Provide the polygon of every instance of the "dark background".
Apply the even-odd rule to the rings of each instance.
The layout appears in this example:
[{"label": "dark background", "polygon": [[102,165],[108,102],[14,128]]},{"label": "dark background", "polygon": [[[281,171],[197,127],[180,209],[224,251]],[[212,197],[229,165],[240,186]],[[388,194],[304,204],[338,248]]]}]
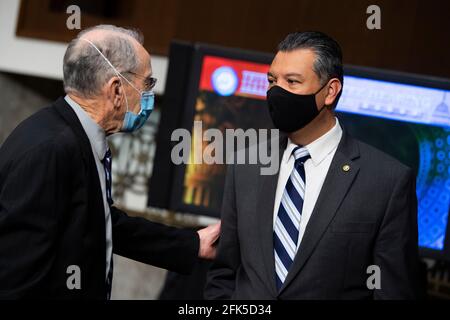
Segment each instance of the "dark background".
[{"label": "dark background", "polygon": [[[78,30],[69,30],[65,27],[68,16],[64,9],[71,4],[79,4],[82,13],[81,20],[82,28],[101,23],[109,23],[124,26],[133,26],[142,30],[146,38],[146,47],[152,54],[167,55],[170,42],[173,38],[195,42],[200,42],[267,52],[274,52],[277,44],[287,33],[298,30],[319,30],[329,34],[341,44],[344,54],[344,63],[382,68],[446,77],[450,77],[450,0],[346,0],[342,1],[328,0],[229,0],[225,1],[211,0],[116,0],[112,1],[98,0],[94,1],[80,0],[23,0],[17,30],[17,35],[68,42],[75,36]],[[381,30],[368,30],[365,22],[369,16],[366,12],[367,6],[377,4],[381,9]]]}]

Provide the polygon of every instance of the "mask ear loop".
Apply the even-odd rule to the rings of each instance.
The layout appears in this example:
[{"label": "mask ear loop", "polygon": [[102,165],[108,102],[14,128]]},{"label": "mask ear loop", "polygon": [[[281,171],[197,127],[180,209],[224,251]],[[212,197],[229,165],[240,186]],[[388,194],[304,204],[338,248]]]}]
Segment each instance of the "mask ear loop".
[{"label": "mask ear loop", "polygon": [[330,79],[323,85],[322,86],[322,87],[313,94],[316,95],[328,84],[328,83],[331,79]]},{"label": "mask ear loop", "polygon": [[[131,87],[132,87],[142,95],[140,91],[125,77],[118,71],[106,57],[97,47],[96,45],[89,40],[85,38],[81,38],[79,39],[88,42],[103,58],[111,67],[119,78],[120,81],[123,87],[122,77]],[[128,113],[129,111],[129,107],[127,97],[125,91],[124,92],[124,96],[126,101],[127,111]]]},{"label": "mask ear loop", "polygon": [[[326,88],[325,87],[331,79],[329,79],[315,94],[314,92],[314,97],[322,90],[324,89],[322,88]],[[325,103],[324,105],[319,111],[320,114],[327,106]]]}]

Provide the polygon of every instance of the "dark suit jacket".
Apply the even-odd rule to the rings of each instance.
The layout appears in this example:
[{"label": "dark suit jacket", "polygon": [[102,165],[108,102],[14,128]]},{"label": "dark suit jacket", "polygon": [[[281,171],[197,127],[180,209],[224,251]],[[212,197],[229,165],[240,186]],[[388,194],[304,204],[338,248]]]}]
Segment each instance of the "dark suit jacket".
[{"label": "dark suit jacket", "polygon": [[[3,144],[0,150],[0,299],[29,298],[75,298],[104,299],[106,292],[105,280],[106,274],[105,214],[98,174],[89,141],[76,115],[64,99],[60,98],[53,105],[38,112],[20,124]],[[195,231],[178,229],[154,223],[141,218],[129,217],[117,208],[111,207],[112,220],[113,252],[120,255],[149,264],[183,273],[190,272],[197,259],[199,240]],[[81,290],[69,290],[66,284],[68,277],[67,268],[72,265],[79,266],[81,273]]]},{"label": "dark suit jacket", "polygon": [[[372,147],[354,139],[344,132],[332,162],[296,256],[283,286],[278,293],[276,288],[273,246],[273,211],[278,175],[266,176],[260,175],[259,165],[232,165],[228,168],[222,213],[222,228],[217,257],[208,275],[205,297],[211,299],[380,299],[416,298],[417,294],[418,245],[417,241],[417,202],[415,190],[415,176],[411,170],[396,160]],[[369,265],[379,265],[381,273],[381,290],[369,290],[365,283],[373,271],[365,273]],[[285,138],[280,144],[280,161],[287,142]],[[346,172],[342,169],[344,165],[350,165],[350,170]]]}]

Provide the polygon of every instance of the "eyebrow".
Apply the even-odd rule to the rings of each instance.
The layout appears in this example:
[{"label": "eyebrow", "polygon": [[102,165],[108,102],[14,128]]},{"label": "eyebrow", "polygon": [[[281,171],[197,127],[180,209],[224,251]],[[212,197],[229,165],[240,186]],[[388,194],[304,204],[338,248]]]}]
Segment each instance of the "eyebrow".
[{"label": "eyebrow", "polygon": [[284,76],[288,77],[292,76],[302,78],[300,79],[304,79],[304,76],[302,74],[296,73],[288,73]]},{"label": "eyebrow", "polygon": [[[293,77],[291,76],[298,77],[301,79],[304,79],[304,76],[302,74],[296,73],[290,72],[292,73],[288,73],[283,76],[288,77]],[[268,72],[267,75],[268,77],[272,77],[277,78],[270,72]]]}]

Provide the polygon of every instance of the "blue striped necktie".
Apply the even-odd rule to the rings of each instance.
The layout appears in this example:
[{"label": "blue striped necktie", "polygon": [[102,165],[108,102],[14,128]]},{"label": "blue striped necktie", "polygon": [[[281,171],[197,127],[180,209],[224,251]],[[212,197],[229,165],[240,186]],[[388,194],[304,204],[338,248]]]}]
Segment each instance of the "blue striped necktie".
[{"label": "blue striped necktie", "polygon": [[[105,171],[105,175],[106,191],[107,201],[110,207],[113,205],[112,195],[111,191],[112,181],[112,155],[110,149],[108,149],[103,160],[102,161]],[[113,259],[111,255],[111,259],[110,266],[106,282],[107,298],[107,300],[109,300],[111,296],[112,283],[113,271]]]},{"label": "blue striped necktie", "polygon": [[274,227],[274,247],[276,284],[278,290],[282,287],[296,254],[299,235],[300,224],[304,198],[306,181],[305,175],[304,162],[311,157],[305,147],[296,147],[293,151],[295,162],[294,167],[290,175],[283,193],[280,205]]}]

